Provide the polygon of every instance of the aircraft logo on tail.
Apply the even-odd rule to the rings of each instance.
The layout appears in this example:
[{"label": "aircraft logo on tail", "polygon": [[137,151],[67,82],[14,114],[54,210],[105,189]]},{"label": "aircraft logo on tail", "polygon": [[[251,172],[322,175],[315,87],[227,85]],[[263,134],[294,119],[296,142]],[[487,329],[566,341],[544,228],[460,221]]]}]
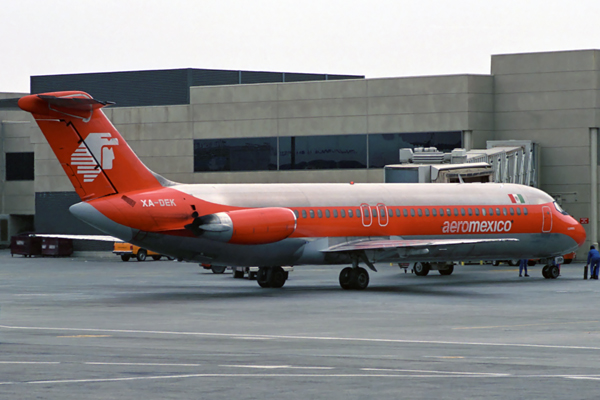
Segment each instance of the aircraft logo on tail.
[{"label": "aircraft logo on tail", "polygon": [[102,170],[109,170],[113,168],[114,152],[112,147],[119,144],[117,138],[112,138],[110,133],[90,133],[84,141],[79,146],[71,156],[71,164],[77,167],[77,174],[81,174],[84,178],[84,182],[93,182]]}]

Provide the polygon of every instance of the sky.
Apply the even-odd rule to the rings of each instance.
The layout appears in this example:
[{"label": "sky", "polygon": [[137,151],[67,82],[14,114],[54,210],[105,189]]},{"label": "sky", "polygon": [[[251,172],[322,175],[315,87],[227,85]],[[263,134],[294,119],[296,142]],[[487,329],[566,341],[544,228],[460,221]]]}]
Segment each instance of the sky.
[{"label": "sky", "polygon": [[491,55],[566,50],[600,49],[600,0],[452,0],[215,0],[51,0],[4,0],[0,13],[0,92],[28,92],[30,75],[42,75],[180,68],[196,68],[363,75],[368,78],[458,74],[490,74]]}]

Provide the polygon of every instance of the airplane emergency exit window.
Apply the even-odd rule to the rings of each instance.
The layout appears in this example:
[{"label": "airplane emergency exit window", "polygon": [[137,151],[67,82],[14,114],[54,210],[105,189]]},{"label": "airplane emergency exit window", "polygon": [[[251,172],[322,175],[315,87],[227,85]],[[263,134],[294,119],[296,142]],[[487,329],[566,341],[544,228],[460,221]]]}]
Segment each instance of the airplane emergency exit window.
[{"label": "airplane emergency exit window", "polygon": [[364,211],[364,215],[367,219],[368,217],[369,219],[370,215],[368,208],[365,208]]}]

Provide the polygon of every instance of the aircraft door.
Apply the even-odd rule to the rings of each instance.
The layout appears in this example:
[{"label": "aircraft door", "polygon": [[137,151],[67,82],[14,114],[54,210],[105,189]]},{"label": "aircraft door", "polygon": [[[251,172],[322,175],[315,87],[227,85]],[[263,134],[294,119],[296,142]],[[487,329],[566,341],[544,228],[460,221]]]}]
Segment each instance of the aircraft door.
[{"label": "aircraft door", "polygon": [[543,220],[542,232],[545,233],[549,233],[552,229],[552,212],[549,206],[543,206],[542,208]]},{"label": "aircraft door", "polygon": [[387,226],[387,225],[389,221],[388,219],[387,208],[384,203],[378,203],[377,206],[378,222],[380,226]]},{"label": "aircraft door", "polygon": [[369,205],[365,203],[364,203],[360,205],[362,217],[362,222],[363,226],[367,227],[371,226],[372,222],[373,222],[373,218],[371,214],[371,209]]}]

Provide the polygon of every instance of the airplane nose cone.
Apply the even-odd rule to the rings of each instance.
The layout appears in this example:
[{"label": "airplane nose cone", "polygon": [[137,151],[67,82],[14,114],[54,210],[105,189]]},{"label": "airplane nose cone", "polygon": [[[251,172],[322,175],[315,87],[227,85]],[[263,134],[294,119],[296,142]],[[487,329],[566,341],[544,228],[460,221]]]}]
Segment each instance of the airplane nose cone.
[{"label": "airplane nose cone", "polygon": [[582,246],[586,239],[586,234],[585,230],[581,224],[576,221],[573,225],[575,229],[572,232],[570,236],[574,239],[579,246]]}]

